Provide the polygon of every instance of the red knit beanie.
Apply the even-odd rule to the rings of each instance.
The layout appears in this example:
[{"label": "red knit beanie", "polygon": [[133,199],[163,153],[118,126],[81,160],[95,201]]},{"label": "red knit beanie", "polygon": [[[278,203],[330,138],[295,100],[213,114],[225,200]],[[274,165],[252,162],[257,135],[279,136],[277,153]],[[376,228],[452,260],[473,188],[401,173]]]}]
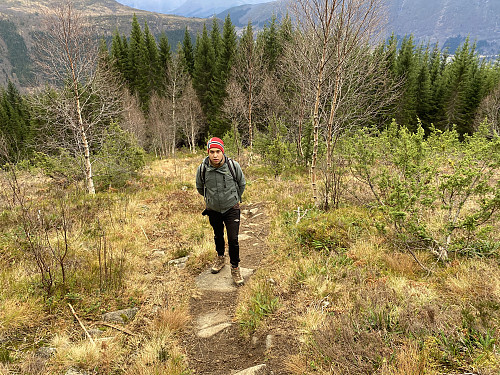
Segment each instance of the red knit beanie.
[{"label": "red knit beanie", "polygon": [[220,138],[214,137],[210,139],[207,144],[207,151],[208,153],[211,148],[217,148],[221,150],[224,154],[224,145],[223,141]]}]

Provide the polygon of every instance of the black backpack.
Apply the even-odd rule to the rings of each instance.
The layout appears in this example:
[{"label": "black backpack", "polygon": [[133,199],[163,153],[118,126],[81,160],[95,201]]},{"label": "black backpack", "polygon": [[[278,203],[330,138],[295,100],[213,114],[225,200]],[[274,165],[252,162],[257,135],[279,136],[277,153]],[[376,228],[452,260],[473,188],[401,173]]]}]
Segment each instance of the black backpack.
[{"label": "black backpack", "polygon": [[[237,193],[238,193],[239,201],[242,202],[239,186],[238,181],[237,181],[234,169],[235,169],[233,160],[227,156],[224,156],[226,160],[229,170],[234,181],[236,185]],[[202,163],[201,166],[200,175],[205,191],[205,178],[207,166],[209,165],[209,157],[206,157]]]}]

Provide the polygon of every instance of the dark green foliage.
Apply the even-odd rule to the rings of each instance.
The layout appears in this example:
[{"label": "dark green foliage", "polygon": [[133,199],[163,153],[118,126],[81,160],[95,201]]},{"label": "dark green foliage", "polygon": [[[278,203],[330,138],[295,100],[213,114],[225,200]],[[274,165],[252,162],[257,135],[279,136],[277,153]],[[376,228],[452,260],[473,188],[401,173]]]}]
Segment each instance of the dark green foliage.
[{"label": "dark green foliage", "polygon": [[191,40],[191,36],[187,28],[186,26],[182,46],[185,65],[187,71],[193,78],[194,70],[194,66],[195,62],[194,57],[194,51]]},{"label": "dark green foliage", "polygon": [[146,113],[149,102],[150,94],[148,90],[149,82],[145,79],[148,75],[147,58],[145,42],[145,37],[135,16],[134,15],[128,51],[128,62],[125,76],[128,82],[131,92],[138,95],[142,108]]},{"label": "dark green foliage", "polygon": [[287,141],[286,138],[288,131],[285,126],[281,121],[275,119],[270,122],[267,131],[264,133],[257,133],[255,139],[254,148],[262,157],[266,165],[273,173],[275,177],[280,175],[291,166],[294,160],[295,150],[295,145]]},{"label": "dark green foliage", "polygon": [[159,82],[159,91],[162,96],[165,94],[166,88],[166,84],[168,72],[172,63],[172,58],[170,45],[167,36],[163,33],[162,33],[159,40],[159,44],[158,48],[159,50],[159,65],[160,69]]},{"label": "dark green foliage", "polygon": [[[230,126],[229,121],[222,117],[221,110],[223,104],[228,95],[226,89],[227,84],[231,71],[233,65],[237,47],[237,40],[235,30],[229,15],[225,19],[223,29],[223,33],[218,52],[214,76],[212,82],[210,95],[213,107],[210,118],[209,131],[213,134],[224,134],[228,131]],[[214,39],[219,40],[212,36],[212,41],[214,44]]]},{"label": "dark green foliage", "polygon": [[278,33],[278,28],[276,22],[276,17],[277,16],[273,15],[270,23],[265,25],[263,31],[259,33],[264,52],[264,59],[267,65],[268,71],[273,72],[276,68],[277,63],[279,58],[282,53],[282,49],[283,47],[281,43],[280,37]]},{"label": "dark green foliage", "polygon": [[404,124],[409,127],[415,129],[414,124],[416,124],[417,118],[417,82],[418,68],[415,49],[412,36],[404,38],[395,62],[395,66],[394,71],[397,76],[403,78],[404,82],[402,89],[404,94],[398,102],[395,115],[396,119],[399,123]]},{"label": "dark green foliage", "polygon": [[456,50],[454,56],[450,59],[447,52],[442,53],[437,44],[432,48],[413,45],[413,37],[404,37],[399,48],[397,39],[393,34],[384,47],[379,47],[376,51],[384,50],[388,68],[393,74],[395,78],[403,80],[403,92],[393,116],[398,123],[412,130],[417,128],[417,118],[428,134],[432,123],[440,130],[449,130],[455,127],[460,135],[472,134],[477,110],[481,102],[494,88],[500,80],[498,64],[487,63],[477,55],[475,44],[470,44],[468,37]]},{"label": "dark green foliage", "polygon": [[147,98],[148,103],[153,93],[158,90],[159,84],[161,81],[161,70],[159,53],[155,39],[149,30],[147,23],[145,23],[144,30],[145,58],[145,76],[140,78],[145,81],[145,87]]},{"label": "dark green foliage", "polygon": [[7,48],[7,57],[12,66],[12,73],[15,73],[20,83],[24,85],[28,85],[33,83],[32,81],[34,77],[32,70],[31,63],[27,47],[22,36],[17,31],[15,24],[11,21],[4,19],[0,19],[0,38],[5,44]]},{"label": "dark green foliage", "polygon": [[3,143],[0,153],[0,160],[2,164],[8,161],[18,161],[27,156],[29,152],[29,144],[33,135],[30,123],[30,115],[28,106],[26,102],[26,98],[22,96],[12,82],[9,82],[6,90],[0,88],[0,135]]},{"label": "dark green foliage", "polygon": [[136,175],[137,171],[145,165],[144,152],[137,144],[133,136],[122,130],[117,124],[113,123],[107,129],[104,136],[103,145],[100,151],[96,156],[95,169],[94,167],[95,177],[95,181],[98,188],[119,187],[124,186],[126,182]]},{"label": "dark green foliage", "polygon": [[115,65],[117,70],[123,74],[126,78],[126,72],[128,65],[128,44],[127,40],[125,36],[122,38],[119,34],[117,29],[113,36],[111,48],[111,55],[114,60]]},{"label": "dark green foliage", "polygon": [[201,105],[204,112],[207,116],[213,113],[214,109],[213,99],[210,94],[212,83],[215,73],[215,52],[207,31],[206,26],[204,26],[201,37],[199,36],[197,40],[195,59],[193,77],[193,86],[197,93]]}]

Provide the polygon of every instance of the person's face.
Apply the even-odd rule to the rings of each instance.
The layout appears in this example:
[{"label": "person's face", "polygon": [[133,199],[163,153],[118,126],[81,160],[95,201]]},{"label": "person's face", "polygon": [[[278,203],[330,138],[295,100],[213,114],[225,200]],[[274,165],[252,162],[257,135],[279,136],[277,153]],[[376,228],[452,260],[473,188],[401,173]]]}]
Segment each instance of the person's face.
[{"label": "person's face", "polygon": [[209,151],[209,158],[212,163],[212,164],[216,165],[220,163],[223,157],[223,152],[218,148],[210,148]]}]

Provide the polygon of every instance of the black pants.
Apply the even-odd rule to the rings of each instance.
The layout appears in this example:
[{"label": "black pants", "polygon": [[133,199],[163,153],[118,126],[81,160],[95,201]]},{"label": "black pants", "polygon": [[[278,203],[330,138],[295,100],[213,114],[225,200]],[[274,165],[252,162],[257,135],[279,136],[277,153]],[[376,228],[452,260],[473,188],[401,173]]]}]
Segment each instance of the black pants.
[{"label": "black pants", "polygon": [[239,261],[239,247],[238,238],[240,222],[240,209],[231,208],[223,214],[215,211],[208,211],[209,221],[214,231],[214,239],[217,252],[219,256],[223,256],[225,251],[224,226],[225,224],[228,240],[230,262],[233,267],[238,267]]}]

